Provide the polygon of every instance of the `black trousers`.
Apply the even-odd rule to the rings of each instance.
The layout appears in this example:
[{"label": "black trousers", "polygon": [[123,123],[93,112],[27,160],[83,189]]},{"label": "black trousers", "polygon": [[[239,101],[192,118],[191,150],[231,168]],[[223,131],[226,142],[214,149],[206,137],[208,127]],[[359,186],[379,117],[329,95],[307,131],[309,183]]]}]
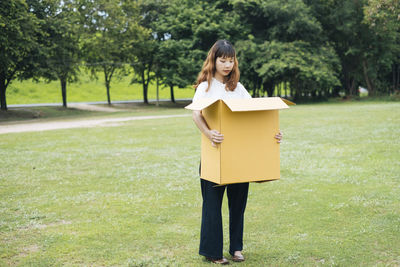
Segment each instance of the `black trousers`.
[{"label": "black trousers", "polygon": [[227,192],[229,211],[229,229],[230,245],[229,252],[232,256],[235,251],[241,251],[243,248],[243,238],[244,216],[248,194],[249,183],[232,184],[224,186],[214,186],[217,184],[201,179],[201,189],[203,201],[202,212],[201,232],[199,254],[210,258],[219,259],[223,257],[223,232],[221,208],[225,188],[227,188]]}]

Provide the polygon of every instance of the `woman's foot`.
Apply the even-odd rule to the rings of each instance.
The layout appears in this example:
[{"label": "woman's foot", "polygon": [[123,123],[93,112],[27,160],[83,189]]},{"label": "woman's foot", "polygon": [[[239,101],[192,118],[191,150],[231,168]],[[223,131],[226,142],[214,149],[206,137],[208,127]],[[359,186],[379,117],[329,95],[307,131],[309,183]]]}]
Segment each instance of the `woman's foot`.
[{"label": "woman's foot", "polygon": [[244,256],[243,256],[241,251],[235,251],[233,256],[232,259],[235,262],[243,262],[245,260]]},{"label": "woman's foot", "polygon": [[207,257],[206,258],[207,260],[212,262],[212,263],[225,265],[229,264],[229,261],[224,257],[223,257],[220,259],[215,259]]}]

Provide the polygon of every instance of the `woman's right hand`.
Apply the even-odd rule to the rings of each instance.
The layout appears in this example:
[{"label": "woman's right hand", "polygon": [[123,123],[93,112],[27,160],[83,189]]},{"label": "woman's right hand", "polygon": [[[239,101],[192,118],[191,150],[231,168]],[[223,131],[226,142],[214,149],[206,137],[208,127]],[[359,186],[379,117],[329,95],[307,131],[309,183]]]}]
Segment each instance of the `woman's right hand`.
[{"label": "woman's right hand", "polygon": [[216,130],[209,130],[207,136],[210,139],[212,146],[216,147],[216,145],[222,143],[223,139],[224,141],[223,135]]},{"label": "woman's right hand", "polygon": [[201,111],[193,111],[192,116],[195,123],[200,130],[211,142],[212,146],[216,147],[216,145],[222,143],[223,139],[223,135],[216,130],[210,130],[209,127],[202,114]]}]

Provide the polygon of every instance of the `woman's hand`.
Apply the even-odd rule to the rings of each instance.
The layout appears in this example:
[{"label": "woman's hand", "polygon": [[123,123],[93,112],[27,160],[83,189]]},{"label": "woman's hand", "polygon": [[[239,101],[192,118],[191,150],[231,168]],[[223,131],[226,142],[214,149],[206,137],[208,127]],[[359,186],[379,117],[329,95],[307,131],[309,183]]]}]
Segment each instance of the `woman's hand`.
[{"label": "woman's hand", "polygon": [[216,147],[216,145],[222,143],[223,139],[224,141],[223,135],[216,130],[209,130],[207,133],[207,137],[210,139],[212,146]]},{"label": "woman's hand", "polygon": [[275,139],[279,140],[277,142],[277,143],[281,143],[282,139],[283,139],[283,135],[281,131],[279,131],[279,133],[275,135]]},{"label": "woman's hand", "polygon": [[223,135],[216,130],[210,130],[201,112],[202,111],[193,111],[192,116],[195,123],[200,130],[211,142],[212,146],[216,147],[216,144],[218,144],[222,143],[223,139]]}]

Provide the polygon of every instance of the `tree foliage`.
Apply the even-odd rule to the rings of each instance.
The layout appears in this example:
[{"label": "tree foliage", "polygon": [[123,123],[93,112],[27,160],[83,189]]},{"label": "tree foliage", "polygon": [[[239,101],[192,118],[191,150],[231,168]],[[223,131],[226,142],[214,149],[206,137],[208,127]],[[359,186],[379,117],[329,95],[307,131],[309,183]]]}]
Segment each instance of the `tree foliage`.
[{"label": "tree foliage", "polygon": [[[400,90],[400,2],[396,0],[368,0],[366,5],[364,7],[364,21],[369,27],[376,37],[375,43],[381,44],[384,51],[385,59],[382,63],[384,65],[384,69],[380,72],[376,78],[377,82],[380,83],[380,87],[376,88],[383,93],[391,93],[396,90]],[[391,76],[386,73],[390,72],[390,66],[392,71]],[[382,79],[385,75],[389,76],[386,79]],[[390,79],[391,81],[391,86],[388,86]],[[381,90],[386,87],[388,90]]]},{"label": "tree foliage", "polygon": [[25,1],[21,0],[2,0],[0,3],[0,63],[0,101],[2,110],[7,110],[6,95],[6,90],[9,84],[17,77],[24,78],[31,77],[38,65],[37,57],[40,53],[38,39],[42,32],[40,28],[40,20],[29,11],[29,7]]},{"label": "tree foliage", "polygon": [[247,39],[237,42],[238,53],[243,79],[250,85],[255,97],[266,92],[269,96],[273,95],[277,84],[289,83],[293,93],[298,97],[302,95],[316,95],[317,90],[325,92],[339,83],[336,73],[339,67],[335,52],[326,42],[322,35],[322,29],[319,23],[312,15],[308,7],[301,0],[279,1],[249,1],[235,0],[232,6],[241,17],[241,21],[245,22],[250,33]]},{"label": "tree foliage", "polygon": [[[369,7],[367,0],[356,1],[336,0],[327,1],[323,0],[306,0],[305,2],[311,7],[314,15],[322,25],[323,29],[323,33],[328,39],[334,48],[338,56],[342,67],[340,75],[341,85],[347,95],[357,95],[359,86],[367,87],[371,95],[387,91],[388,83],[385,77],[390,70],[398,54],[399,42],[396,36],[399,32],[384,33],[378,28],[373,28],[374,14]],[[375,3],[383,3],[389,1],[383,0],[369,1],[370,4]],[[365,14],[370,12],[372,17],[365,17]]]},{"label": "tree foliage", "polygon": [[162,83],[171,88],[171,99],[173,99],[173,87],[176,86],[183,88],[194,83],[209,49],[217,39],[228,39],[232,41],[238,40],[243,34],[245,30],[242,24],[240,23],[238,14],[234,13],[228,1],[193,1],[176,0],[174,1],[165,1],[166,5],[163,12],[159,13],[158,20],[150,25],[159,42],[157,57],[157,61]]},{"label": "tree foliage", "polygon": [[37,78],[44,77],[48,80],[60,80],[64,106],[66,106],[66,85],[77,78],[78,70],[86,65],[95,78],[100,71],[104,76],[108,102],[111,103],[110,89],[113,76],[133,73],[132,82],[142,83],[143,101],[148,104],[148,87],[154,80],[171,90],[171,100],[175,101],[174,88],[184,88],[193,84],[210,47],[217,39],[229,39],[237,49],[241,73],[241,81],[255,96],[280,94],[280,87],[290,88],[290,96],[297,98],[301,97],[338,96],[341,92],[349,96],[357,95],[359,86],[367,87],[370,95],[379,94],[392,94],[400,89],[400,3],[395,0],[221,0],[125,0],[118,1],[104,0],[5,0],[0,2],[0,57],[2,64],[0,68],[0,92],[1,108],[6,109],[6,88],[14,78]]},{"label": "tree foliage", "polygon": [[44,75],[49,79],[54,80],[59,79],[61,86],[62,98],[64,107],[67,107],[67,83],[76,80],[79,69],[79,64],[81,61],[81,52],[79,44],[81,28],[78,22],[79,20],[75,11],[76,6],[74,1],[59,0],[61,1],[56,5],[57,8],[54,13],[49,13],[47,17],[49,21],[49,36],[48,40],[50,41],[48,48],[49,48],[48,56],[47,60],[48,66]]},{"label": "tree foliage", "polygon": [[127,71],[125,65],[129,60],[128,46],[131,39],[137,37],[132,35],[133,32],[140,31],[140,26],[138,25],[139,15],[137,4],[133,2],[120,2],[104,0],[100,0],[95,2],[91,1],[85,1],[84,7],[80,11],[82,20],[85,27],[84,36],[82,42],[83,57],[89,70],[91,71],[92,76],[96,78],[99,71],[103,73],[105,84],[108,104],[111,104],[111,100],[110,91],[112,78],[116,75],[118,76],[126,74]]}]

